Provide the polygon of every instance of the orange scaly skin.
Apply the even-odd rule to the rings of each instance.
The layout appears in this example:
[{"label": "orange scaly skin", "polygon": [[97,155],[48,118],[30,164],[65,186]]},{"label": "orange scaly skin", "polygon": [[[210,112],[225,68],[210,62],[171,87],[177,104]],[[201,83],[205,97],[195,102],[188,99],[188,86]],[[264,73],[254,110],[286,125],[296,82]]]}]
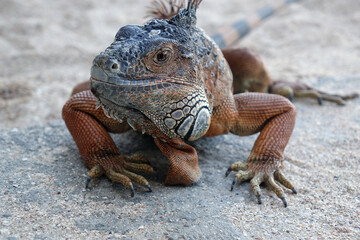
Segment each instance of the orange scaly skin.
[{"label": "orange scaly skin", "polygon": [[[87,83],[80,84],[74,90],[73,95],[64,106],[62,114],[66,124],[78,147],[85,164],[90,169],[89,176],[94,178],[104,174],[112,180],[121,183],[133,192],[132,181],[147,187],[151,190],[149,183],[140,173],[149,174],[153,171],[143,156],[124,156],[116,147],[108,132],[121,133],[127,131],[131,128],[154,137],[156,145],[169,160],[170,164],[165,183],[171,185],[189,185],[199,180],[201,176],[196,150],[185,142],[202,137],[209,137],[230,133],[245,136],[260,132],[246,163],[240,162],[235,163],[227,170],[237,172],[233,183],[250,180],[251,189],[261,204],[261,193],[259,185],[264,182],[281,198],[286,208],[284,192],[278,183],[296,192],[293,186],[284,176],[280,170],[284,156],[284,151],[294,127],[296,111],[294,105],[283,96],[260,93],[249,93],[235,94],[241,86],[242,79],[249,76],[268,77],[260,60],[253,55],[242,52],[240,62],[237,67],[237,71],[249,74],[236,75],[233,82],[232,72],[219,47],[201,30],[195,27],[195,11],[200,1],[189,1],[188,8],[182,10],[169,21],[153,21],[144,26],[126,26],[119,31],[113,44],[94,59],[91,75],[91,86]],[[151,48],[144,53],[144,46]],[[258,63],[249,66],[249,62]]]}]

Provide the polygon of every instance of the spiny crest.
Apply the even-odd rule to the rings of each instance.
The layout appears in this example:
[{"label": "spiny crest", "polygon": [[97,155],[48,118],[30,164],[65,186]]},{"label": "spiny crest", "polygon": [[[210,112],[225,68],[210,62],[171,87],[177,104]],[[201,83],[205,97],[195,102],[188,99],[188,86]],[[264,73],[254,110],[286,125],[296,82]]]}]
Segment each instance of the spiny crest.
[{"label": "spiny crest", "polygon": [[188,3],[187,8],[184,8],[180,9],[178,13],[168,21],[170,22],[168,23],[173,24],[179,26],[179,27],[188,28],[194,27],[196,24],[196,11],[198,7],[202,0],[189,0]]},{"label": "spiny crest", "polygon": [[169,19],[178,13],[181,8],[184,8],[185,4],[185,0],[168,0],[166,3],[165,0],[152,0],[152,4],[148,7],[147,16],[145,17],[148,17],[152,19]]},{"label": "spiny crest", "polygon": [[148,13],[150,17],[162,19],[171,19],[168,21],[172,24],[183,27],[188,28],[196,25],[196,11],[202,1],[203,0],[188,0],[187,8],[184,8],[185,4],[185,0],[168,0],[167,4],[164,0],[153,0],[153,6]]}]

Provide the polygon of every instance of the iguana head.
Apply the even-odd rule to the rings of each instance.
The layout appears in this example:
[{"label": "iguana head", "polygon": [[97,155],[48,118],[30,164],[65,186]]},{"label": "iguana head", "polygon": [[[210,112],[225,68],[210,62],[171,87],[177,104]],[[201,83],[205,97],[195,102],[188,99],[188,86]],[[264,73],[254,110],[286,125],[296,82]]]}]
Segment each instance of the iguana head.
[{"label": "iguana head", "polygon": [[[210,124],[212,108],[205,90],[202,71],[203,65],[202,58],[212,50],[207,49],[202,31],[196,28],[196,9],[200,1],[189,1],[187,9],[180,9],[178,14],[169,20],[151,20],[143,26],[129,25],[122,27],[115,36],[115,40],[106,50],[95,57],[91,71],[91,90],[98,99],[106,112],[110,111],[112,116],[118,119],[129,118],[133,121],[137,122],[134,112],[149,119],[167,136],[182,138],[186,140],[194,140],[205,134]],[[131,109],[132,115],[126,113]]]}]

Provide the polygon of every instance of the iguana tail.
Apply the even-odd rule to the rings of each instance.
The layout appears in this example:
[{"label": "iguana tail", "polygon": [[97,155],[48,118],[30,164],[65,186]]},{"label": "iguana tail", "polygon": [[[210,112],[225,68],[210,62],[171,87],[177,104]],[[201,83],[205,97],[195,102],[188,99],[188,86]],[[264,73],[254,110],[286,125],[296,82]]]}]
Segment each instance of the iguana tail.
[{"label": "iguana tail", "polygon": [[221,28],[219,32],[211,36],[218,45],[222,48],[230,46],[246,35],[256,26],[261,22],[271,16],[283,7],[289,4],[294,2],[298,2],[300,0],[284,0],[279,3],[272,3],[261,8],[252,14],[248,15],[232,24],[233,25],[228,25]]}]

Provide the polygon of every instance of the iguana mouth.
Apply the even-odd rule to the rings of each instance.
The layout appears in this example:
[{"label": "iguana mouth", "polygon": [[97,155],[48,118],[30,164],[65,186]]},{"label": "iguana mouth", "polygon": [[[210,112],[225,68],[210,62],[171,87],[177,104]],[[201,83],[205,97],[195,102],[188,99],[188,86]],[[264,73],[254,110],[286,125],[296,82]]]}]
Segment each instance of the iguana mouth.
[{"label": "iguana mouth", "polygon": [[96,81],[112,85],[121,86],[148,86],[165,83],[167,82],[162,79],[153,79],[149,78],[145,79],[131,80],[125,78],[119,77],[109,77],[105,80],[99,79],[92,77],[91,78],[92,81]]},{"label": "iguana mouth", "polygon": [[129,91],[133,90],[140,91],[142,86],[144,88],[143,90],[154,90],[163,88],[168,87],[172,84],[179,84],[188,86],[192,86],[189,83],[178,78],[175,79],[166,77],[164,76],[163,78],[158,74],[155,79],[153,76],[144,76],[140,78],[133,79],[125,78],[115,74],[108,73],[100,67],[94,65],[91,70],[91,81],[96,81],[105,84],[113,85],[122,88],[118,90],[129,90]]},{"label": "iguana mouth", "polygon": [[93,83],[97,82],[101,84],[105,84],[113,87],[114,91],[116,87],[116,89],[119,93],[122,92],[142,92],[170,87],[170,83],[167,82],[162,80],[156,79],[148,79],[130,80],[118,77],[110,77],[105,80],[98,79],[93,77],[89,78]]}]

